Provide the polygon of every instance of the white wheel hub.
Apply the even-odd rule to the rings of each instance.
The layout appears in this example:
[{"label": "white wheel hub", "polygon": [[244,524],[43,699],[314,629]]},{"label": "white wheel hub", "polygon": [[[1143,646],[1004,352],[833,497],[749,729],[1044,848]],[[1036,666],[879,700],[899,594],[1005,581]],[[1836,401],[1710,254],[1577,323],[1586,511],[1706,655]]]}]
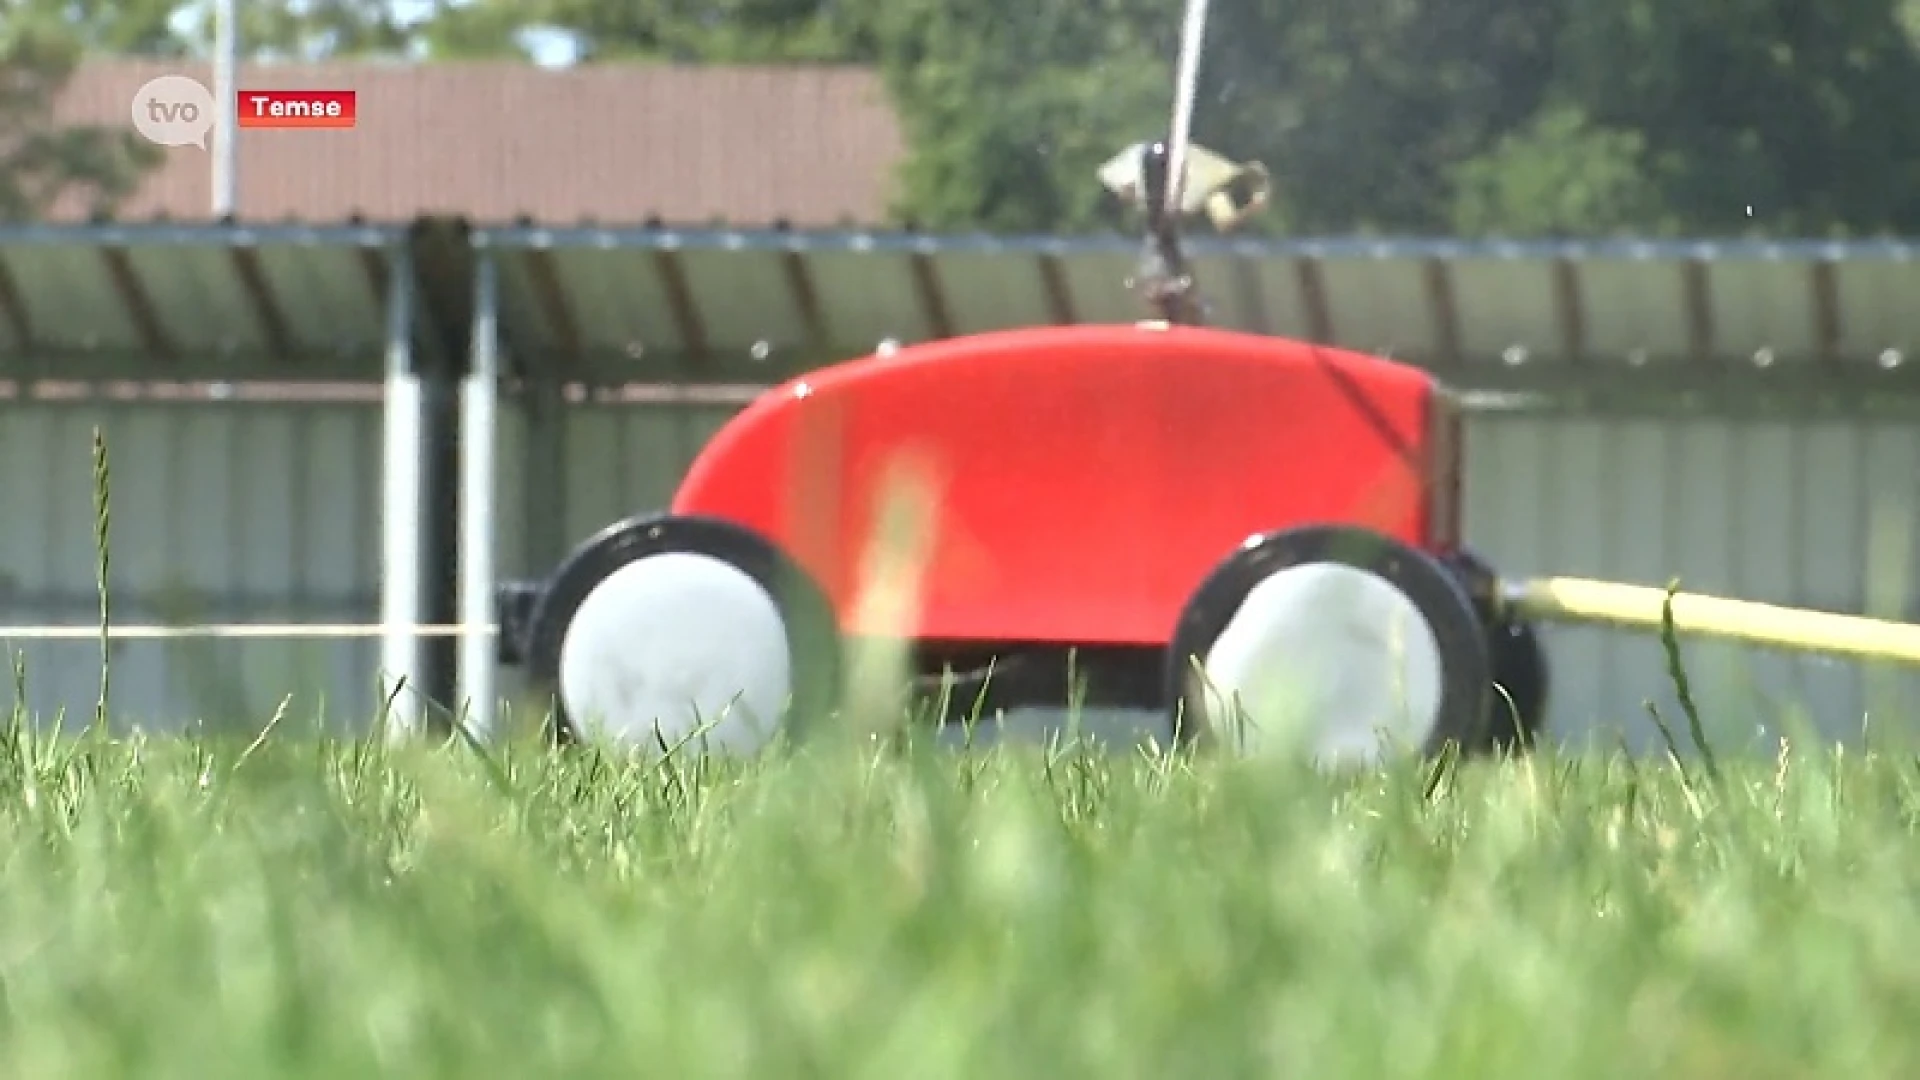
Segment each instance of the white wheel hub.
[{"label": "white wheel hub", "polygon": [[656,745],[656,736],[670,748],[699,731],[689,748],[741,753],[755,752],[773,737],[791,691],[792,672],[786,628],[774,598],[745,572],[718,558],[700,554],[673,552],[643,557],[616,570],[590,591],[564,632],[559,658],[558,691],[570,721],[581,735],[629,744]]},{"label": "white wheel hub", "polygon": [[1212,728],[1232,745],[1258,751],[1306,752],[1322,764],[1374,761],[1391,748],[1418,751],[1430,738],[1439,717],[1443,669],[1435,635],[1411,600],[1397,588],[1376,574],[1336,563],[1312,563],[1278,570],[1255,586],[1204,658],[1202,691]]}]

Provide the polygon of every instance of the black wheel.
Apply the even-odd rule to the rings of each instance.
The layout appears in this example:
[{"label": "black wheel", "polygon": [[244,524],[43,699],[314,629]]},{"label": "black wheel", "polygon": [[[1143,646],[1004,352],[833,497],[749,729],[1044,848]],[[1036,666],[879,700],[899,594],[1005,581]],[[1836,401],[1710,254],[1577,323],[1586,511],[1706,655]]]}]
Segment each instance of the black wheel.
[{"label": "black wheel", "polygon": [[1545,650],[1534,624],[1510,617],[1500,609],[1497,596],[1498,578],[1490,563],[1471,550],[1461,548],[1443,559],[1460,576],[1486,628],[1487,641],[1496,691],[1490,695],[1487,731],[1490,748],[1505,750],[1529,750],[1546,727],[1545,717],[1550,687],[1549,666]]},{"label": "black wheel", "polygon": [[1536,628],[1529,623],[1501,621],[1489,626],[1493,679],[1498,689],[1489,704],[1489,737],[1493,747],[1505,750],[1530,750],[1545,729],[1545,711],[1549,686],[1548,661]]},{"label": "black wheel", "polygon": [[643,745],[695,738],[705,746],[748,752],[770,741],[781,726],[820,716],[833,707],[839,666],[838,626],[829,601],[804,571],[761,535],[733,523],[709,517],[638,516],[610,526],[585,542],[562,562],[536,600],[526,628],[526,658],[531,674],[554,691],[554,736],[562,742],[590,737]]},{"label": "black wheel", "polygon": [[1282,729],[1306,741],[1321,760],[1370,758],[1379,754],[1383,727],[1396,744],[1432,754],[1450,741],[1470,750],[1486,744],[1490,667],[1484,627],[1458,577],[1433,557],[1380,534],[1355,526],[1312,526],[1257,536],[1224,559],[1193,593],[1178,622],[1169,649],[1169,700],[1174,703],[1176,740],[1244,740],[1250,733],[1262,739]]}]

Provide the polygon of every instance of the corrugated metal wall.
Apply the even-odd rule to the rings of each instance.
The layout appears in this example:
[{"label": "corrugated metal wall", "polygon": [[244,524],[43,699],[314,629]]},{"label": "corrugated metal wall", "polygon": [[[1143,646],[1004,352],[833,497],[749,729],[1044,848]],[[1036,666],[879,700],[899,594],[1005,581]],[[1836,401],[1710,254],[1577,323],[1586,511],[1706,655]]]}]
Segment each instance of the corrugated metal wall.
[{"label": "corrugated metal wall", "polygon": [[[562,474],[558,477],[529,475],[542,464],[528,453],[529,417],[518,409],[504,409],[500,415],[498,559],[503,575],[544,575],[565,551],[608,524],[631,515],[663,509],[669,503],[682,476],[710,437],[737,411],[737,406],[683,403],[583,404],[566,406],[555,464]],[[557,514],[557,521],[543,520],[547,514]],[[538,539],[543,532],[549,538],[544,546]]]},{"label": "corrugated metal wall", "polygon": [[568,470],[564,495],[569,536],[583,537],[617,517],[664,508],[672,497],[680,479],[704,445],[736,410],[730,406],[648,404],[623,406],[591,405],[573,410],[567,423],[565,454]]},{"label": "corrugated metal wall", "polygon": [[[371,621],[377,619],[380,410],[369,404],[10,404],[0,429],[0,488],[8,495],[0,532],[0,622],[86,624],[95,618],[89,443],[94,423],[106,430],[113,459],[112,595],[116,622]],[[1479,413],[1469,427],[1467,533],[1508,574],[1565,573],[1659,584],[1677,574],[1689,588],[1785,603],[1909,615],[1920,473],[1920,427],[1890,421],[1606,418],[1536,413]],[[664,505],[687,464],[733,409],[712,403],[568,406],[556,478],[529,474],[526,420],[513,408],[502,412],[500,570],[516,576],[550,569],[533,536],[568,547],[615,518]],[[113,651],[114,712],[120,719],[167,727],[184,720],[257,727],[290,692],[296,721],[323,712],[336,727],[363,726],[375,711],[376,641],[349,642],[130,642]],[[1844,663],[1689,642],[1688,667],[1718,744],[1737,745],[1789,722],[1794,709],[1829,736],[1857,737],[1869,709],[1880,731],[1901,723],[1920,698],[1920,680]],[[1642,702],[1652,700],[1680,726],[1658,641],[1601,630],[1553,629],[1556,729],[1567,738],[1659,744]],[[98,690],[98,656],[90,641],[24,644],[31,708],[88,713]]]},{"label": "corrugated metal wall", "polygon": [[[298,621],[357,622],[377,619],[379,528],[380,412],[367,404],[158,403],[84,404],[10,402],[0,423],[0,489],[6,496],[0,522],[0,623],[89,625],[97,620],[90,442],[96,423],[105,433],[111,461],[111,598],[115,622]],[[117,642],[111,654],[112,712],[122,723],[169,729],[185,721],[257,729],[291,693],[290,723],[324,716],[337,727],[364,725],[374,711],[377,641],[198,641]],[[90,715],[99,688],[100,660],[95,642],[6,642],[26,663],[28,707],[44,718],[64,709],[72,723]]]},{"label": "corrugated metal wall", "polygon": [[[1911,423],[1838,419],[1631,419],[1483,413],[1470,426],[1466,519],[1469,537],[1506,573],[1579,575],[1661,585],[1676,575],[1691,590],[1830,610],[1912,617],[1915,509],[1920,490],[1920,431]],[[1713,742],[1737,747],[1805,723],[1833,738],[1858,739],[1868,721],[1884,733],[1908,725],[1920,680],[1853,662],[1766,652],[1715,643],[1687,642],[1682,653]],[[1660,735],[1643,705],[1651,699],[1686,740],[1658,639],[1598,629],[1555,628],[1549,635],[1556,683],[1554,724],[1575,740],[1591,732],[1611,742],[1617,729],[1635,746],[1659,745]]]}]

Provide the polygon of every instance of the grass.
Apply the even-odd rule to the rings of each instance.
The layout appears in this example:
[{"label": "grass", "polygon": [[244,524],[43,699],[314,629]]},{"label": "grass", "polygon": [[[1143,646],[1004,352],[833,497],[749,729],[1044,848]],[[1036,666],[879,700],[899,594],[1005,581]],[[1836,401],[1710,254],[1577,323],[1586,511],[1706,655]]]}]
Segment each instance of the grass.
[{"label": "grass", "polygon": [[[524,744],[415,746],[307,737],[275,716],[256,740],[110,738],[106,650],[97,722],[79,737],[45,737],[18,706],[0,734],[0,1075],[11,1077],[953,1077],[1771,1077],[1919,1075],[1920,942],[1920,764],[1909,754],[1782,749],[1775,761],[1694,755],[1415,761],[1337,776],[1267,759],[1107,753],[1080,744],[940,750],[887,734],[829,740],[740,764],[659,751],[626,757]],[[95,440],[103,627],[106,622],[106,447]],[[1681,686],[1689,731],[1699,739],[1694,702]]]},{"label": "grass", "polygon": [[944,751],[874,745],[781,754],[752,764],[554,752],[526,745],[478,754],[276,736],[246,753],[240,742],[70,740],[42,743],[18,725],[0,752],[0,1073],[9,1076],[916,1076],[1902,1076],[1918,1067],[1920,867],[1912,855],[1920,786],[1913,760],[1830,753],[1725,763],[1715,784],[1618,758],[1422,765],[1342,778],[1263,761],[1125,757],[1061,746]]}]

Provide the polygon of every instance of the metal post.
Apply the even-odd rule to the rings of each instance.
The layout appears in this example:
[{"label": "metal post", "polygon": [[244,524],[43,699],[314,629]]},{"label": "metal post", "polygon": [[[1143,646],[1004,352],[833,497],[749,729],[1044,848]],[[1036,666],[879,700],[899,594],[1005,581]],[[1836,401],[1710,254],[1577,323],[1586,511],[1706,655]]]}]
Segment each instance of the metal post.
[{"label": "metal post", "polygon": [[1175,97],[1168,142],[1168,180],[1165,194],[1164,213],[1171,218],[1179,215],[1187,180],[1191,125],[1197,93],[1200,60],[1204,44],[1209,0],[1187,0],[1183,20],[1180,48],[1177,61]]},{"label": "metal post", "polygon": [[461,385],[460,458],[459,614],[465,630],[460,638],[457,670],[462,719],[476,738],[486,740],[495,733],[497,708],[495,636],[477,628],[493,623],[496,587],[496,450],[498,429],[499,362],[497,316],[497,273],[494,253],[484,248],[477,253],[470,368]]},{"label": "metal post", "polygon": [[238,58],[237,0],[215,0],[214,94],[216,105],[215,143],[212,164],[212,214],[217,219],[235,214],[237,206],[238,139],[236,78]]},{"label": "metal post", "polygon": [[[382,486],[381,694],[393,702],[387,720],[389,737],[407,738],[422,730],[424,714],[421,681],[424,668],[421,640],[416,628],[424,622],[424,590],[428,553],[422,518],[426,478],[426,399],[412,352],[414,281],[410,248],[402,239],[389,248]],[[396,693],[394,688],[404,679],[406,685]]]},{"label": "metal post", "polygon": [[[565,422],[567,413],[563,385],[547,370],[526,384],[524,395],[526,424],[522,472],[523,477],[553,478],[566,476]],[[566,531],[567,514],[566,487],[563,483],[547,482],[525,484],[524,510],[520,517],[525,538],[524,556],[531,566],[553,567],[567,554],[570,538]]]}]

